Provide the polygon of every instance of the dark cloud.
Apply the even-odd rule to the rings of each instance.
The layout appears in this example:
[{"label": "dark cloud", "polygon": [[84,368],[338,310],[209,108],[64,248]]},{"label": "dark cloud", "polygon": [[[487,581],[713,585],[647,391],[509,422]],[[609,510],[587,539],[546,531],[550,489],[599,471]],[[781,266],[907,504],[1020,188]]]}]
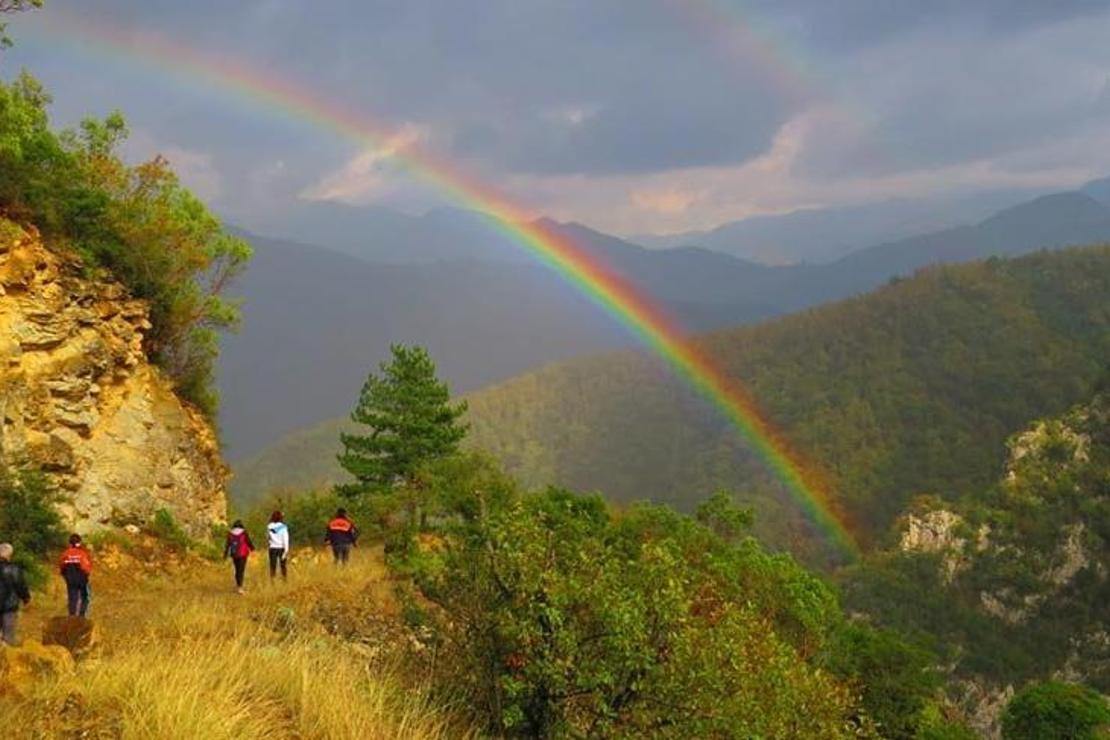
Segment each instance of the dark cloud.
[{"label": "dark cloud", "polygon": [[71,124],[84,113],[120,107],[153,142],[207,154],[225,180],[220,205],[232,209],[258,195],[264,172],[275,197],[291,197],[353,157],[353,144],[332,133],[194,79],[148,68],[142,61],[111,61],[34,32],[62,13],[127,31],[154,31],[194,47],[232,55],[368,114],[387,127],[414,123],[430,133],[429,145],[493,178],[515,175],[648,176],[691,167],[740,165],[766,153],[783,124],[819,104],[856,110],[854,122],[810,133],[795,164],[795,175],[818,180],[865,173],[890,174],[1009,154],[1085,129],[1107,114],[1107,45],[1097,40],[1106,29],[1110,3],[1087,0],[913,0],[748,0],[507,0],[353,0],[312,3],[290,0],[145,0],[99,0],[95,3],[55,0],[44,10],[12,21],[17,42],[24,27],[28,41],[0,58],[8,73],[22,63],[36,71],[56,94],[58,119]]},{"label": "dark cloud", "polygon": [[806,45],[849,50],[890,40],[903,35],[925,32],[942,36],[947,33],[971,31],[1002,34],[1017,32],[1049,24],[1105,13],[1110,4],[1107,0],[928,0],[799,0],[788,5],[774,0],[761,0],[745,6],[752,8],[755,15],[785,33],[795,35]]}]

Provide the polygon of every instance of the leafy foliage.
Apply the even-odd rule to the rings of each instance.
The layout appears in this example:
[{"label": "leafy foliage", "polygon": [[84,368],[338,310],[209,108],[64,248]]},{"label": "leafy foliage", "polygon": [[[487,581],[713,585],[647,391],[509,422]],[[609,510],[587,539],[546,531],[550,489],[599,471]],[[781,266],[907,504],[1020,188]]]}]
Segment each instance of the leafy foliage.
[{"label": "leafy foliage", "polygon": [[[43,0],[0,0],[0,14],[9,14],[43,7]],[[12,41],[7,32],[7,23],[0,23],[0,50],[12,47]]]},{"label": "leafy foliage", "polygon": [[1048,681],[1030,686],[1017,693],[1007,706],[1002,719],[1002,732],[1004,740],[1093,740],[1110,736],[1110,709],[1105,698],[1092,689],[1058,681]]},{"label": "leafy foliage", "polygon": [[392,345],[392,362],[381,364],[381,375],[370,374],[362,389],[359,401],[352,415],[354,422],[367,428],[368,434],[343,433],[340,438],[345,451],[338,457],[342,467],[355,478],[355,482],[337,489],[349,496],[371,493],[391,493],[397,488],[414,489],[420,468],[453,454],[466,434],[467,427],[458,421],[466,409],[465,403],[452,406],[447,385],[438,380],[434,363],[424,348]]},{"label": "leafy foliage", "polygon": [[439,512],[440,532],[409,564],[423,595],[438,606],[428,616],[450,662],[451,682],[481,714],[492,732],[523,736],[785,736],[842,737],[870,732],[848,687],[819,665],[833,646],[840,619],[835,597],[825,585],[786,557],[767,554],[749,538],[730,544],[704,526],[663,507],[640,505],[617,517],[600,498],[555,489],[523,496],[508,487],[508,480],[474,460],[457,463],[469,472],[469,484],[444,491]]},{"label": "leafy foliage", "polygon": [[175,380],[179,394],[212,415],[217,403],[213,383],[218,331],[235,327],[239,309],[222,296],[230,281],[245,268],[251,252],[245,242],[226,233],[220,223],[180,182],[162,156],[133,167],[124,163],[116,152],[128,133],[122,114],[114,113],[103,120],[85,119],[77,130],[56,133],[50,128],[47,108],[51,99],[36,80],[25,72],[11,83],[0,83],[0,216],[33,224],[59,248],[69,248],[91,272],[105,271],[150,305],[152,327],[145,337],[145,350]]},{"label": "leafy foliage", "polygon": [[40,583],[45,575],[41,564],[49,550],[65,543],[65,534],[56,507],[62,500],[60,495],[43,473],[29,468],[12,468],[0,467],[0,541],[12,543],[15,550],[14,560],[23,564],[32,583]]},{"label": "leafy foliage", "polygon": [[908,641],[891,629],[875,629],[854,623],[846,625],[840,633],[832,664],[839,674],[854,677],[860,689],[863,705],[885,738],[892,740],[916,738],[929,723],[925,712],[941,688],[942,680],[936,668],[936,655],[925,646]]}]

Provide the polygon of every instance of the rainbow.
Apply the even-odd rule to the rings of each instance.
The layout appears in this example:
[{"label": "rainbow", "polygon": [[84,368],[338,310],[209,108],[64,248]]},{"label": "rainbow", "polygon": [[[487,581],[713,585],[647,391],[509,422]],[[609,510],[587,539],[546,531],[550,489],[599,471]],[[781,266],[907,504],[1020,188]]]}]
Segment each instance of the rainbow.
[{"label": "rainbow", "polygon": [[362,114],[318,96],[307,88],[265,73],[231,57],[199,51],[151,34],[124,33],[54,14],[45,28],[52,40],[63,39],[89,51],[131,63],[158,66],[172,75],[222,88],[265,109],[342,135],[361,147],[388,147],[403,166],[456,202],[483,215],[494,226],[607,311],[671,366],[676,374],[723,413],[821,531],[846,557],[853,558],[859,550],[850,522],[837,506],[822,476],[793,449],[783,433],[761,412],[752,396],[738,380],[730,377],[699,345],[685,340],[680,328],[655,301],[562,234],[530,218],[526,212],[486,184],[472,178],[451,163],[424,151]]},{"label": "rainbow", "polygon": [[766,24],[759,23],[757,15],[743,10],[739,0],[665,0],[666,5],[695,30],[708,38],[712,44],[744,67],[755,64],[772,79],[779,91],[798,100],[803,100],[818,94],[816,66],[808,61],[804,53],[787,43],[780,35],[774,34]]}]

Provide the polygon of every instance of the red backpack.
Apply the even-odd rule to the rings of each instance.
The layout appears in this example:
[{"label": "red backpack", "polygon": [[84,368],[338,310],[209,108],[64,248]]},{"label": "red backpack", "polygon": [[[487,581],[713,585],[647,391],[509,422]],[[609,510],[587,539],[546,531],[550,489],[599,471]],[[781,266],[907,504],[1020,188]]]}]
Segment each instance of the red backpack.
[{"label": "red backpack", "polygon": [[250,552],[250,548],[245,530],[238,533],[229,533],[228,538],[228,550],[234,558],[247,558]]}]

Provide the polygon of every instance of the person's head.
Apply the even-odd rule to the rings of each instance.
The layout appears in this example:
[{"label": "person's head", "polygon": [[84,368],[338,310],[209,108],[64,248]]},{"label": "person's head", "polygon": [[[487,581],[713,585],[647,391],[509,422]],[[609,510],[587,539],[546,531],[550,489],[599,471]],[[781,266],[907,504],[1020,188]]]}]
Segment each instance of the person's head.
[{"label": "person's head", "polygon": [[238,528],[240,529],[244,528],[243,522],[242,521],[238,519],[234,521],[232,525],[232,529]]},{"label": "person's head", "polygon": [[271,523],[279,523],[283,521],[283,513],[279,510],[275,510],[272,514],[270,518]]},{"label": "person's head", "polygon": [[13,546],[9,543],[0,543],[0,561],[8,561],[12,558],[14,551]]},{"label": "person's head", "polygon": [[82,538],[78,533],[74,533],[70,535],[68,542],[72,546],[79,546],[82,542]]},{"label": "person's head", "polygon": [[336,516],[340,518],[347,518],[347,512],[345,508],[339,507],[336,512]]}]

